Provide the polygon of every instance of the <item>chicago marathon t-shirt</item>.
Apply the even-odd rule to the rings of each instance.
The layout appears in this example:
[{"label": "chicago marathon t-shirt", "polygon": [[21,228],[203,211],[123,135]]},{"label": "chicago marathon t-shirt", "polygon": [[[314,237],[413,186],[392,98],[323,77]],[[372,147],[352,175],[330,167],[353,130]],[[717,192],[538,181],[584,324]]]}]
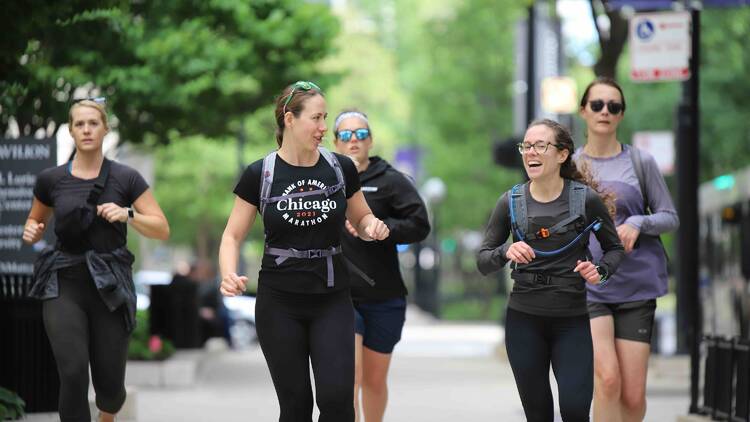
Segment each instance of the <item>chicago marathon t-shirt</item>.
[{"label": "chicago marathon t-shirt", "polygon": [[[327,249],[341,244],[340,236],[346,219],[347,199],[361,189],[357,171],[351,159],[342,155],[334,154],[343,171],[346,187],[327,198],[322,194],[286,199],[267,205],[262,219],[264,224],[266,245],[274,248],[306,250],[313,249]],[[277,265],[275,256],[266,254],[263,258],[258,282],[273,288],[289,292],[317,294],[334,292],[349,287],[348,272],[341,253],[333,257],[334,277],[334,287],[327,287],[327,258],[302,259],[288,258]],[[294,193],[324,189],[337,183],[336,173],[322,155],[314,166],[302,167],[289,164],[277,155],[270,198]],[[247,167],[234,190],[238,197],[260,208],[260,195],[262,158]]]}]

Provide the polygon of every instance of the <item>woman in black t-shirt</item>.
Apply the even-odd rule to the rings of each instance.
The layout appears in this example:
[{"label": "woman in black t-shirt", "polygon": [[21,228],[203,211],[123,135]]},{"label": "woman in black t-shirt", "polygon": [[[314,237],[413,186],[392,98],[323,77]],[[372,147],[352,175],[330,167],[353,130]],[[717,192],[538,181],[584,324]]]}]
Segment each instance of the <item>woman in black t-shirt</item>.
[{"label": "woman in black t-shirt", "polygon": [[289,86],[277,97],[275,111],[279,150],[247,167],[235,189],[235,202],[222,238],[219,256],[222,276],[220,291],[228,297],[244,292],[248,277],[236,274],[240,246],[260,210],[265,230],[265,253],[260,271],[256,307],[256,323],[258,338],[269,368],[279,400],[281,422],[311,420],[313,406],[309,364],[313,367],[320,421],[333,422],[350,422],[354,419],[353,400],[354,364],[354,316],[349,291],[348,274],[341,255],[340,236],[346,220],[351,221],[363,240],[383,240],[390,234],[387,226],[372,214],[361,191],[357,171],[351,159],[320,148],[327,126],[326,103],[321,91],[314,83],[301,81]]},{"label": "woman in black t-shirt", "polygon": [[[501,196],[487,226],[485,238],[477,257],[479,270],[484,274],[499,270],[510,260],[514,284],[508,304],[505,329],[505,344],[527,420],[533,422],[552,422],[554,418],[553,403],[549,380],[549,369],[551,364],[558,386],[560,411],[563,421],[588,421],[593,389],[593,348],[587,312],[585,283],[601,284],[615,271],[624,254],[607,207],[596,191],[597,187],[588,174],[580,172],[572,158],[574,146],[569,130],[552,120],[539,120],[530,125],[519,148],[530,182],[516,187],[508,194]],[[589,261],[588,240],[591,229],[602,246],[605,254],[596,265]],[[609,206],[613,206],[610,198],[604,198]],[[506,241],[511,233],[513,241]]]},{"label": "woman in black t-shirt", "polygon": [[133,257],[126,248],[127,223],[144,236],[164,240],[169,236],[168,223],[144,179],[133,168],[105,159],[102,150],[103,139],[108,130],[107,117],[102,101],[98,99],[74,102],[69,111],[69,130],[75,142],[75,157],[67,164],[44,170],[36,179],[32,207],[24,229],[23,240],[32,245],[40,240],[51,217],[55,217],[56,246],[43,250],[35,265],[35,280],[28,296],[43,300],[43,319],[60,375],[59,413],[62,422],[91,422],[88,404],[89,363],[100,421],[112,421],[125,401],[124,379],[129,337],[135,323],[135,294],[131,269]]}]

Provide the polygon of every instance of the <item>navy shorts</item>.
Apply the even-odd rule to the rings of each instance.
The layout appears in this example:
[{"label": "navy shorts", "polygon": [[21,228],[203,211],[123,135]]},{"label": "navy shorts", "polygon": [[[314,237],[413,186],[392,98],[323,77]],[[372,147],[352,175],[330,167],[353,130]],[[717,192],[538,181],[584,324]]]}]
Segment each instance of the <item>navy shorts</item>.
[{"label": "navy shorts", "polygon": [[617,303],[604,303],[588,302],[589,318],[593,319],[600,316],[611,315],[614,321],[614,334],[615,338],[642,342],[650,344],[655,316],[656,299],[631,302]]},{"label": "navy shorts", "polygon": [[390,354],[400,339],[405,320],[406,301],[403,297],[374,302],[354,302],[355,324],[355,332],[363,336],[363,342],[364,346],[379,353]]}]

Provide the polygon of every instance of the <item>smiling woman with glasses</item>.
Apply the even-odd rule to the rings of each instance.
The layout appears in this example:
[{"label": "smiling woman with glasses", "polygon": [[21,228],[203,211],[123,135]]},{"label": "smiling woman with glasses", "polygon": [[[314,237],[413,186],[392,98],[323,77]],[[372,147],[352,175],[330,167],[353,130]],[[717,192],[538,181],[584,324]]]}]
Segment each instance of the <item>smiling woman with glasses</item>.
[{"label": "smiling woman with glasses", "polygon": [[[346,229],[342,235],[343,253],[351,264],[351,291],[355,317],[355,421],[382,422],[388,398],[387,376],[393,350],[400,339],[405,319],[407,290],[401,275],[396,244],[407,244],[423,240],[430,231],[426,208],[412,181],[381,158],[369,154],[373,144],[368,117],[358,110],[344,110],[334,121],[334,142],[338,152],[349,156],[355,161],[365,197],[374,214],[389,225],[391,241],[374,243],[362,241],[350,223],[346,221]],[[359,404],[360,391],[362,399],[362,409]]]},{"label": "smiling woman with glasses", "polygon": [[[579,113],[586,123],[587,139],[586,145],[575,153],[577,161],[586,162],[601,187],[617,197],[617,212],[615,219],[618,235],[625,248],[626,255],[608,287],[588,286],[588,305],[594,347],[595,367],[594,421],[610,420],[639,421],[644,419],[646,407],[645,392],[648,360],[657,298],[667,293],[667,278],[666,255],[658,237],[662,233],[675,230],[679,223],[669,191],[653,157],[617,139],[617,129],[625,115],[625,99],[621,87],[611,78],[598,78],[588,85],[581,99]],[[601,255],[601,250],[595,246],[591,249],[595,257]]]},{"label": "smiling woman with glasses", "polygon": [[[487,225],[484,240],[477,254],[477,265],[480,272],[486,275],[510,264],[513,286],[508,302],[505,321],[505,346],[527,421],[550,422],[554,420],[554,405],[550,382],[550,367],[554,368],[554,375],[557,382],[560,412],[563,421],[581,422],[589,420],[590,405],[594,387],[592,339],[587,309],[585,285],[603,286],[615,271],[624,254],[611,218],[612,198],[601,194],[585,169],[579,168],[572,159],[574,144],[570,132],[557,122],[545,119],[533,122],[528,128],[519,147],[529,182],[517,185],[499,198]],[[589,246],[591,233],[606,252],[596,259],[590,259]]]}]

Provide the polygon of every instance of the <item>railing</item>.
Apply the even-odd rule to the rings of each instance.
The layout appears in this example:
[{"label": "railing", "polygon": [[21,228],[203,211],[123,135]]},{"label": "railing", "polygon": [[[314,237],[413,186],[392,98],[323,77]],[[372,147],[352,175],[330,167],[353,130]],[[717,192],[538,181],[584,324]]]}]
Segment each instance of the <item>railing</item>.
[{"label": "railing", "polygon": [[715,420],[738,422],[750,422],[750,340],[737,338],[715,337],[710,336],[705,338],[703,344],[706,352],[703,391],[703,404],[700,409],[702,414],[709,415]]},{"label": "railing", "polygon": [[42,317],[42,305],[41,301],[25,298],[31,283],[31,277],[23,275],[0,275],[0,385],[17,393],[26,403],[25,412],[41,412],[57,410],[57,405],[59,390],[59,380],[56,366],[44,328]]}]

